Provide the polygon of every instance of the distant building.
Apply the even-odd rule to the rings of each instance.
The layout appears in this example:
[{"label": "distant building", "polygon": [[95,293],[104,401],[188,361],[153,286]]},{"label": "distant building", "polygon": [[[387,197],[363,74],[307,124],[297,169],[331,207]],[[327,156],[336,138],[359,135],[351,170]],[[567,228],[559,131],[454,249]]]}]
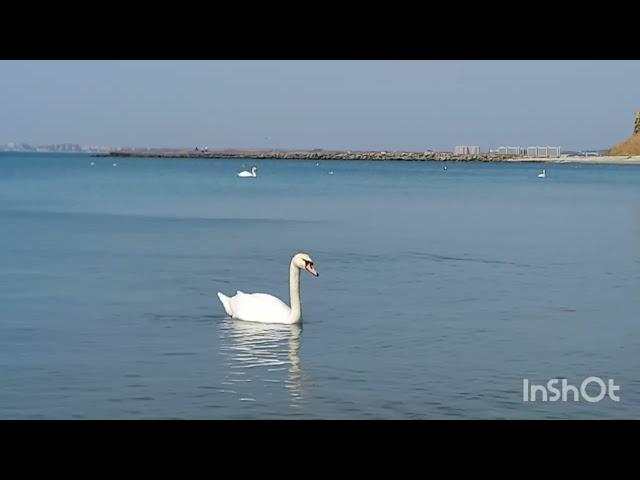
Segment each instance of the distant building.
[{"label": "distant building", "polygon": [[502,155],[509,155],[520,156],[524,154],[524,150],[522,147],[518,146],[502,146],[504,147],[499,147],[496,151],[497,154]]},{"label": "distant building", "polygon": [[459,155],[480,154],[480,147],[478,146],[471,146],[463,145],[461,146],[456,146],[454,149],[454,154]]},{"label": "distant building", "polygon": [[561,153],[561,148],[558,146],[534,146],[526,148],[526,157],[543,158],[551,158],[560,157]]}]

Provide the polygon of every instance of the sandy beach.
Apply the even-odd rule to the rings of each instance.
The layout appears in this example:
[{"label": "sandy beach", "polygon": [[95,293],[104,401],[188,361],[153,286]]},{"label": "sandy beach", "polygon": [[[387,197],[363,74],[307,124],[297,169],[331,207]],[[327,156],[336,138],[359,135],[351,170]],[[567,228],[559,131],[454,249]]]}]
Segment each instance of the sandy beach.
[{"label": "sandy beach", "polygon": [[501,161],[510,162],[530,162],[553,163],[573,163],[596,164],[640,164],[640,155],[634,156],[571,156],[556,158],[537,158],[523,157],[506,159]]}]

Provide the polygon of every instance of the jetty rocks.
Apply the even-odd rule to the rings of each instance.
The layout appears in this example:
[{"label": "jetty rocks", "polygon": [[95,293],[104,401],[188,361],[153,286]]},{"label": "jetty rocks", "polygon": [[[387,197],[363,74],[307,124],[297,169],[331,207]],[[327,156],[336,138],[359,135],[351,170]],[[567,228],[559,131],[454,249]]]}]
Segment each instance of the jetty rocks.
[{"label": "jetty rocks", "polygon": [[348,151],[327,151],[323,150],[301,151],[285,151],[226,150],[220,151],[114,151],[107,154],[96,154],[96,156],[127,157],[185,158],[240,158],[263,159],[298,159],[319,161],[324,160],[359,160],[380,161],[391,160],[414,161],[484,161],[488,162],[505,161],[513,158],[512,156],[489,153],[455,155],[449,152],[424,152]]}]

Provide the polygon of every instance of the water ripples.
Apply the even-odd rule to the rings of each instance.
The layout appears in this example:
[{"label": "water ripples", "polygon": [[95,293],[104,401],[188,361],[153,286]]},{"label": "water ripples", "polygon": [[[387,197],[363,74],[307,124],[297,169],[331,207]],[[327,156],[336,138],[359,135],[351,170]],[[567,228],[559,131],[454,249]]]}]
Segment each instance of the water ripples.
[{"label": "water ripples", "polygon": [[239,401],[256,401],[271,388],[283,386],[294,403],[303,400],[303,375],[300,354],[302,327],[298,325],[277,325],[246,322],[227,319],[219,325],[220,339],[220,353],[224,356],[227,375],[222,383],[233,388],[219,389],[239,395]]}]

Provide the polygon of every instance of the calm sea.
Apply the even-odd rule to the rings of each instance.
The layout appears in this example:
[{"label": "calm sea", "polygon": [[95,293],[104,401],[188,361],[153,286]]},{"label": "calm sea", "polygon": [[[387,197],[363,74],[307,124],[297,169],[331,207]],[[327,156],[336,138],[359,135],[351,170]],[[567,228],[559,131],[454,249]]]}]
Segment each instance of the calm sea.
[{"label": "calm sea", "polygon": [[[22,154],[0,153],[0,419],[233,419],[260,418],[365,419],[640,418],[640,166],[547,165],[547,179],[537,179],[541,164],[448,163],[446,172],[442,163],[301,161],[92,158],[84,155]],[[303,327],[258,325],[226,319],[215,292],[267,292],[288,301],[288,263],[299,250],[312,255],[321,277],[302,276]],[[620,401],[523,402],[523,380],[540,385],[556,377],[576,386],[593,375],[620,386]],[[235,174],[256,164],[259,177],[241,180]],[[592,397],[600,392],[592,381],[588,390]]]}]

